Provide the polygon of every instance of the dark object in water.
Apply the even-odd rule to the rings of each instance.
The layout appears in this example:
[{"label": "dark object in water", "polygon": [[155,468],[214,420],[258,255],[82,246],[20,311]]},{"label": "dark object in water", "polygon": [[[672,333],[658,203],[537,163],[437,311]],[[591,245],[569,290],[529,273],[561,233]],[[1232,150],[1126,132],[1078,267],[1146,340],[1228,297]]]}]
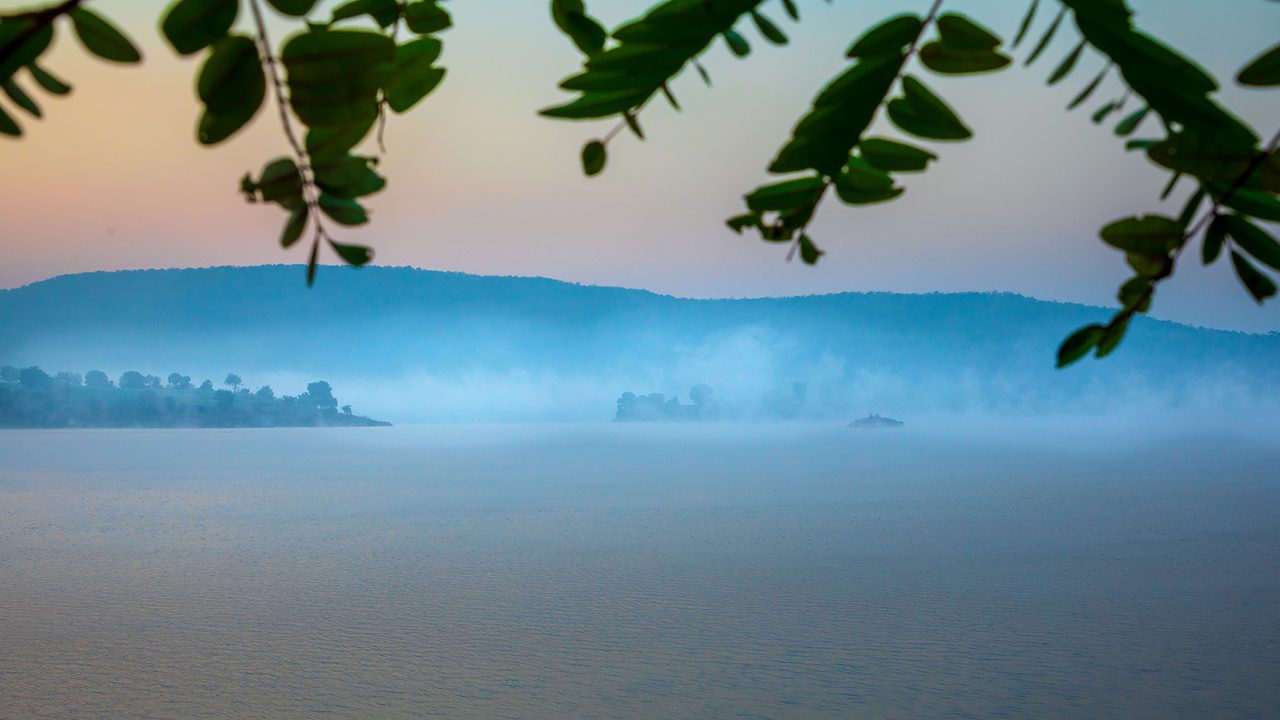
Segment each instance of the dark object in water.
[{"label": "dark object in water", "polygon": [[902,421],[897,420],[880,416],[875,413],[866,417],[854,421],[847,427],[864,429],[891,428],[899,428],[905,426]]}]

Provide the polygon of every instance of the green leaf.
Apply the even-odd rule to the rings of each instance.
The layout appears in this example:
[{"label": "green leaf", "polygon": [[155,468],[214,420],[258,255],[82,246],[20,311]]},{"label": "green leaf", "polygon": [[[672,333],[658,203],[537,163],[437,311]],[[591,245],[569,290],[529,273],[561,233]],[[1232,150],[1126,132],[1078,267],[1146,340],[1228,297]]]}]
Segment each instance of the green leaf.
[{"label": "green leaf", "polygon": [[1052,86],[1067,76],[1075,66],[1081,55],[1087,43],[1082,40],[1063,60],[1052,73],[1047,82],[1048,85]]},{"label": "green leaf", "polygon": [[315,162],[313,169],[316,183],[324,192],[335,197],[353,199],[377,193],[385,187],[387,181],[372,168],[373,159],[351,155]]},{"label": "green leaf", "polygon": [[903,54],[860,60],[824,88],[815,99],[812,108],[793,129],[792,136],[769,166],[770,173],[781,173],[815,169],[827,175],[836,175],[869,125],[902,66]]},{"label": "green leaf", "polygon": [[908,75],[903,78],[903,97],[892,100],[887,107],[889,119],[900,129],[918,137],[939,140],[965,140],[973,135],[949,106],[913,76]]},{"label": "green leaf", "polygon": [[836,193],[844,203],[853,205],[868,204],[886,201],[895,198],[903,192],[902,188],[894,186],[893,178],[886,172],[869,164],[861,158],[851,157],[847,164],[835,178]]},{"label": "green leaf", "polygon": [[452,23],[449,13],[432,0],[424,0],[411,3],[404,7],[404,18],[409,29],[416,34],[429,34],[442,31],[450,27]]},{"label": "green leaf", "polygon": [[1059,348],[1057,356],[1057,368],[1063,368],[1072,364],[1085,356],[1091,350],[1097,346],[1106,333],[1106,328],[1097,324],[1091,324],[1078,330],[1065,340]]},{"label": "green leaf", "polygon": [[729,218],[725,224],[736,233],[741,234],[742,230],[749,227],[760,227],[762,220],[760,215],[756,213],[746,213]]},{"label": "green leaf", "polygon": [[1137,274],[1145,278],[1158,279],[1166,277],[1172,271],[1172,259],[1167,255],[1150,255],[1130,252],[1126,254],[1126,261]]},{"label": "green leaf", "polygon": [[389,38],[377,32],[357,30],[316,30],[297,35],[288,41],[282,51],[282,60],[287,70],[291,106],[302,121],[310,127],[350,125],[367,121],[378,112],[378,90],[394,72],[397,47]]},{"label": "green leaf", "polygon": [[1187,199],[1177,221],[1180,229],[1186,234],[1197,213],[1200,206],[1208,195],[1206,188],[1202,185],[1195,190]]},{"label": "green leaf", "polygon": [[27,66],[34,79],[44,90],[52,94],[59,95],[64,95],[69,94],[72,90],[71,86],[33,62]]},{"label": "green leaf", "polygon": [[638,139],[643,140],[644,138],[644,134],[636,116],[635,112],[627,111],[623,113],[624,121],[628,127]]},{"label": "green leaf", "polygon": [[1030,66],[1040,56],[1047,47],[1056,33],[1064,18],[1066,13],[1066,8],[1062,7],[1046,31],[1025,61],[1024,66]]},{"label": "green leaf", "polygon": [[1243,85],[1259,87],[1271,87],[1280,85],[1280,44],[1269,49],[1246,65],[1238,74],[1236,78],[1237,82]]},{"label": "green leaf", "polygon": [[1277,287],[1274,281],[1258,270],[1241,254],[1233,251],[1231,255],[1234,267],[1238,277],[1250,294],[1260,306],[1266,299],[1275,295],[1277,291]]},{"label": "green leaf", "polygon": [[366,119],[344,125],[311,128],[307,133],[305,140],[305,149],[314,162],[345,155],[362,141],[372,127],[376,118],[376,113],[372,113]]},{"label": "green leaf", "polygon": [[199,142],[208,145],[216,144],[228,138],[249,122],[261,106],[265,97],[265,77],[254,40],[242,35],[232,35],[218,41],[202,67],[197,80],[197,93],[206,107],[199,123],[197,134]]},{"label": "green leaf", "polygon": [[594,176],[602,172],[605,167],[607,159],[607,151],[605,145],[601,142],[597,140],[593,140],[585,145],[581,154],[581,159],[584,172],[587,176]]},{"label": "green leaf", "polygon": [[810,265],[815,265],[823,254],[826,254],[816,246],[808,235],[802,234],[799,239],[799,249],[801,258],[804,263]]},{"label": "green leaf", "polygon": [[590,56],[602,51],[608,32],[594,19],[587,14],[582,0],[552,0],[551,5],[552,18],[557,27],[571,39],[581,52]]},{"label": "green leaf", "polygon": [[19,68],[33,63],[48,49],[53,37],[53,27],[51,23],[33,31],[32,26],[34,21],[27,19],[17,20],[0,20],[0,78],[8,78],[17,72]]},{"label": "green leaf", "polygon": [[[1263,191],[1238,188],[1227,197],[1222,204],[1245,215],[1273,222],[1280,222],[1280,200],[1273,194]],[[1216,197],[1223,198],[1230,186],[1223,182],[1212,182],[1208,184]]]},{"label": "green leaf", "polygon": [[1140,313],[1144,313],[1149,310],[1154,290],[1154,286],[1150,278],[1140,275],[1128,280],[1121,286],[1117,294],[1117,298],[1125,310]]},{"label": "green leaf", "polygon": [[1202,247],[1202,261],[1205,266],[1212,264],[1219,257],[1227,235],[1227,224],[1223,215],[1216,215],[1211,222],[1206,231]]},{"label": "green leaf", "polygon": [[729,29],[724,31],[723,37],[733,55],[740,57],[746,57],[750,52],[750,45],[741,35],[734,30]]},{"label": "green leaf", "polygon": [[865,138],[858,145],[862,158],[875,167],[885,171],[896,172],[915,172],[925,170],[929,161],[936,160],[937,156],[926,150],[900,142],[881,138]]},{"label": "green leaf", "polygon": [[1120,103],[1117,101],[1110,101],[1099,108],[1091,117],[1091,121],[1095,124],[1099,124],[1104,121],[1107,117],[1120,108]]},{"label": "green leaf", "polygon": [[1024,38],[1030,27],[1038,10],[1039,0],[1033,0],[1029,7],[1027,12],[1021,22],[1012,46],[1016,48]]},{"label": "green leaf", "polygon": [[1132,134],[1146,117],[1150,111],[1150,107],[1144,107],[1126,116],[1115,128],[1115,135],[1123,137]]},{"label": "green leaf", "polygon": [[901,54],[905,48],[916,40],[922,29],[922,19],[916,14],[903,14],[889,18],[870,29],[854,42],[846,52],[846,58],[867,58],[875,56],[891,56]]},{"label": "green leaf", "polygon": [[782,3],[787,14],[793,21],[799,21],[799,12],[794,0],[782,0]]},{"label": "green leaf", "polygon": [[389,71],[397,51],[395,43],[381,33],[362,30],[314,30],[294,36],[286,43],[280,56],[286,68],[290,86],[333,83],[376,89]]},{"label": "green leaf", "polygon": [[280,240],[282,247],[289,248],[299,240],[305,229],[309,214],[306,207],[302,206],[292,210],[287,221],[282,233]]},{"label": "green leaf", "polygon": [[775,45],[785,45],[789,42],[787,36],[771,21],[765,16],[757,11],[752,11],[750,14],[754,23],[762,36]]},{"label": "green leaf", "polygon": [[267,163],[264,167],[259,178],[254,187],[265,202],[274,202],[287,209],[294,210],[306,207],[303,195],[303,185],[297,166],[293,160],[288,158],[280,158]]},{"label": "green leaf", "polygon": [[1096,357],[1100,359],[1105,357],[1113,352],[1123,339],[1126,333],[1130,322],[1128,317],[1114,321],[1108,325],[1103,335],[1096,345]]},{"label": "green leaf", "polygon": [[43,117],[38,105],[32,100],[28,94],[24,91],[10,78],[0,83],[0,87],[4,92],[14,103],[33,116],[37,118]]},{"label": "green leaf", "polygon": [[1235,213],[1223,216],[1227,231],[1237,246],[1249,253],[1254,258],[1273,269],[1280,270],[1280,244],[1267,232],[1243,216]]},{"label": "green leaf", "polygon": [[745,197],[748,208],[756,213],[771,211],[784,211],[814,205],[825,191],[825,182],[818,176],[811,176],[788,180],[759,187]]},{"label": "green leaf", "polygon": [[330,247],[348,264],[357,267],[365,265],[372,261],[373,257],[373,253],[372,249],[366,246],[358,245],[344,244],[329,240]]},{"label": "green leaf", "polygon": [[1079,92],[1067,106],[1068,111],[1073,110],[1087,100],[1099,86],[1112,67],[1108,64]]},{"label": "green leaf", "polygon": [[919,57],[923,65],[933,71],[942,74],[972,74],[996,71],[1008,66],[1011,62],[1009,58],[998,52],[986,49],[978,50],[956,48],[941,41],[927,43],[919,52]]},{"label": "green leaf", "polygon": [[0,107],[0,134],[18,137],[22,135],[21,128],[11,116],[6,113],[2,107]]},{"label": "green leaf", "polygon": [[296,17],[302,17],[308,14],[316,4],[316,0],[268,0],[269,4],[279,12],[285,15]]},{"label": "green leaf", "polygon": [[1181,244],[1183,237],[1183,232],[1176,219],[1158,215],[1134,216],[1115,221],[1102,228],[1100,235],[1104,242],[1126,252],[1152,256],[1163,256]]},{"label": "green leaf", "polygon": [[937,18],[936,23],[942,43],[957,50],[982,51],[988,51],[993,50],[1001,44],[1001,39],[988,29],[976,23],[967,17],[956,13],[946,13]]},{"label": "green leaf", "polygon": [[589,92],[566,104],[541,110],[540,114],[549,117],[572,119],[588,119],[605,117],[629,110],[641,104],[652,94],[652,90],[627,90],[616,92]]},{"label": "green leaf", "polygon": [[386,99],[392,110],[400,114],[413,107],[437,87],[444,79],[446,72],[443,68],[435,68],[430,65],[438,58],[443,44],[436,38],[424,37],[399,46],[396,53],[394,70],[384,89]]},{"label": "green leaf", "polygon": [[385,29],[393,25],[400,16],[400,10],[397,0],[351,0],[333,9],[331,23],[363,15],[369,15],[381,27]]},{"label": "green leaf", "polygon": [[162,33],[176,52],[182,55],[189,55],[205,48],[226,36],[236,20],[240,4],[238,0],[179,0],[170,6],[161,23]]},{"label": "green leaf", "polygon": [[368,220],[368,216],[364,207],[354,200],[335,197],[326,193],[321,193],[318,199],[318,203],[321,210],[334,221],[346,226],[356,226],[366,224]]},{"label": "green leaf", "polygon": [[76,34],[86,49],[93,54],[105,60],[123,63],[135,63],[141,61],[141,54],[131,41],[112,24],[100,15],[83,7],[78,7],[70,13]]},{"label": "green leaf", "polygon": [[1258,152],[1257,146],[1228,137],[1202,136],[1187,132],[1178,132],[1147,148],[1147,158],[1157,165],[1209,181],[1233,182],[1248,170]]}]

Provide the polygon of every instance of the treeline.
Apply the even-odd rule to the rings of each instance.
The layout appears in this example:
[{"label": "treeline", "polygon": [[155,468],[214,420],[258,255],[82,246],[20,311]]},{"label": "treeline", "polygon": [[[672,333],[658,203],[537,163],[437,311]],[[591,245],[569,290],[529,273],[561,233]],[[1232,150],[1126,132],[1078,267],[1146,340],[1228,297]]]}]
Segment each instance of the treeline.
[{"label": "treeline", "polygon": [[692,404],[686,405],[681,403],[677,395],[667,399],[663,393],[654,393],[640,395],[630,392],[623,393],[618,399],[615,417],[615,421],[690,421],[718,419],[725,411],[716,400],[712,388],[704,384],[692,386],[689,394]]},{"label": "treeline", "polygon": [[277,396],[269,385],[251,391],[237,374],[228,374],[219,389],[208,378],[197,386],[187,374],[171,373],[166,379],[129,370],[113,381],[102,371],[92,370],[84,374],[66,371],[52,375],[35,366],[22,369],[7,365],[0,368],[0,427],[21,428],[113,427],[204,427],[215,428],[248,427],[369,426],[389,424],[354,414],[350,405],[340,405],[329,383],[320,379],[307,385],[307,391],[296,396]]}]

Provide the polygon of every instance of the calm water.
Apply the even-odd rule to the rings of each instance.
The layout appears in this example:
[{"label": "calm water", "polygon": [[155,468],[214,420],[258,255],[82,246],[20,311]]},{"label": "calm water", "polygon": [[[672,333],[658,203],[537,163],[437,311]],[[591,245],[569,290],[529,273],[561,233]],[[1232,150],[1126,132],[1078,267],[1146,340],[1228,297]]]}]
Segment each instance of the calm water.
[{"label": "calm water", "polygon": [[1280,445],[1191,432],[1120,441],[1112,429],[1066,432],[1048,425],[999,430],[855,432],[836,427],[625,427],[606,425],[450,426],[360,430],[0,432],[0,718],[311,718],[779,718],[894,717],[1275,718],[1280,711]]}]

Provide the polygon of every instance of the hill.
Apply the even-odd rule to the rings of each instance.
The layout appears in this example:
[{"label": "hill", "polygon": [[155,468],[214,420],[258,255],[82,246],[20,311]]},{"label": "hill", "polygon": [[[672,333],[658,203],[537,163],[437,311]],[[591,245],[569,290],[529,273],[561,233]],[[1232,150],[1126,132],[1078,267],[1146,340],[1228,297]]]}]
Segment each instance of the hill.
[{"label": "hill", "polygon": [[[1059,340],[1078,326],[1107,316],[1107,309],[1042,301],[1010,294],[925,294],[855,293],[768,299],[694,300],[620,288],[585,286],[539,278],[492,277],[388,267],[327,269],[314,289],[306,289],[295,266],[102,272],[62,276],[0,293],[0,363],[74,371],[187,368],[210,378],[237,371],[286,392],[317,376],[335,381],[365,412],[395,420],[610,418],[622,392],[686,394],[691,385],[705,382],[739,418],[784,414],[816,417],[935,411],[1091,413],[1140,404],[1173,407],[1243,406],[1263,402],[1280,389],[1280,337],[1204,329],[1139,317],[1120,350],[1103,362],[1086,361],[1061,372],[1052,367]],[[798,383],[804,388],[804,408],[793,406]]]}]

